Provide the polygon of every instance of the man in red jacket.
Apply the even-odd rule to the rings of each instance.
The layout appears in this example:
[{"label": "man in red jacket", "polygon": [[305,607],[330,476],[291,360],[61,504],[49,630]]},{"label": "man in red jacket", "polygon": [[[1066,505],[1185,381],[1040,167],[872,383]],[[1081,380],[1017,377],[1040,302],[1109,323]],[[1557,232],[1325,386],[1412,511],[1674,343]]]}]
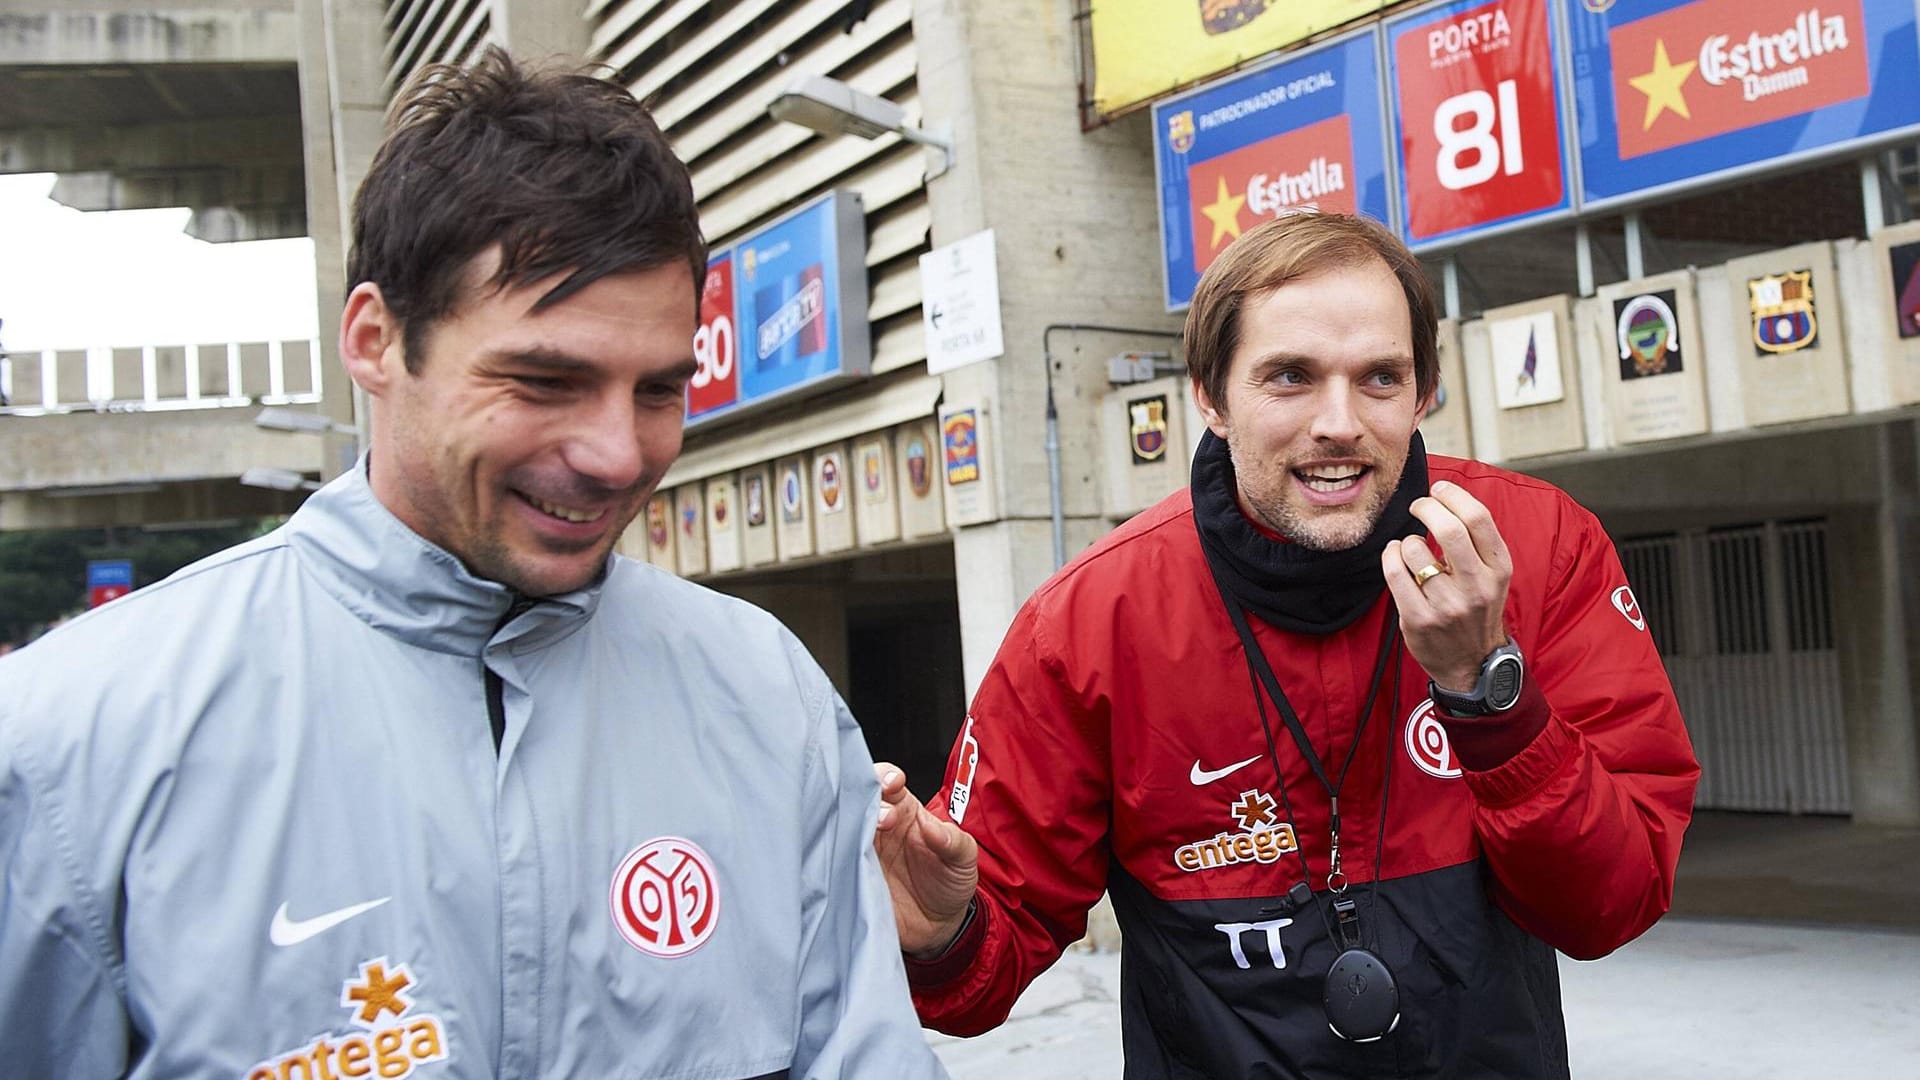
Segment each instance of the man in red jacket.
[{"label": "man in red jacket", "polygon": [[940,795],[922,806],[891,766],[881,766],[885,809],[876,842],[886,865],[921,1020],[949,1034],[976,1034],[1002,1022],[1021,990],[1083,932],[1087,909],[1109,890],[1123,931],[1122,1030],[1129,1077],[1566,1077],[1568,1069],[1554,950],[1593,959],[1636,937],[1666,911],[1698,771],[1669,683],[1610,541],[1593,516],[1551,485],[1476,462],[1427,455],[1416,431],[1439,382],[1434,301],[1420,265],[1391,233],[1359,217],[1309,214],[1267,223],[1236,241],[1203,275],[1187,319],[1184,342],[1196,400],[1209,429],[1196,454],[1190,486],[1128,522],[1055,574],[1021,609],[975,698]]}]

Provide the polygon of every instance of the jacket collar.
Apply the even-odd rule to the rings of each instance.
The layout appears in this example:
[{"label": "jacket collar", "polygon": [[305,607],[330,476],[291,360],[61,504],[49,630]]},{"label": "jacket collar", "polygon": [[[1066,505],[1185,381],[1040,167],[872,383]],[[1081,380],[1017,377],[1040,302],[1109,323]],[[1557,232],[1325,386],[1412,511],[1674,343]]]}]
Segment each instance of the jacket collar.
[{"label": "jacket collar", "polygon": [[414,646],[440,652],[477,657],[489,643],[547,644],[583,627],[595,610],[606,572],[583,590],[538,599],[521,597],[501,584],[473,575],[456,556],[430,543],[402,523],[375,495],[370,485],[366,455],[355,466],[312,495],[286,525],[289,543],[303,566],[327,592],[368,625]]}]

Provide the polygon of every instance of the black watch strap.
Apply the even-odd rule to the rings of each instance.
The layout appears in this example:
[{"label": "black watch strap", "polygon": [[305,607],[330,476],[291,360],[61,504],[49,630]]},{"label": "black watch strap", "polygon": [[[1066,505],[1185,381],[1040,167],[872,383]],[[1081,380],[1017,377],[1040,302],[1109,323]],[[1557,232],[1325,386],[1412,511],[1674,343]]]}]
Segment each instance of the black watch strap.
[{"label": "black watch strap", "polygon": [[1465,693],[1448,690],[1429,680],[1429,695],[1437,707],[1456,717],[1481,717],[1499,714],[1512,708],[1519,698],[1524,679],[1524,664],[1519,648],[1510,640],[1496,648],[1482,661],[1476,685]]}]

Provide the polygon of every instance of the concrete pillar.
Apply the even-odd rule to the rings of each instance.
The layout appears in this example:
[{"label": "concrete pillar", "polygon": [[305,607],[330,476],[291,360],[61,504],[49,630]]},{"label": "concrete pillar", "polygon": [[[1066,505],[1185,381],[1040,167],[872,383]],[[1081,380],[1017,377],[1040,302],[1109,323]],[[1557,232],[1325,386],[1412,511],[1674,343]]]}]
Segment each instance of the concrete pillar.
[{"label": "concrete pillar", "polygon": [[503,44],[517,59],[536,60],[551,56],[562,56],[576,60],[584,54],[588,39],[588,29],[581,0],[492,0],[490,23],[494,40]]},{"label": "concrete pillar", "polygon": [[[948,244],[991,226],[996,236],[1005,356],[943,375],[948,402],[978,404],[992,417],[985,452],[998,477],[998,522],[956,530],[955,551],[967,687],[971,695],[1018,606],[1051,571],[1048,468],[1045,453],[1043,330],[1053,323],[1102,323],[1178,329],[1179,319],[1164,315],[1157,259],[1157,225],[1149,116],[1144,112],[1084,134],[1076,111],[1075,21],[1070,0],[1031,4],[983,4],[954,0],[915,0],[913,19],[919,96],[926,124],[952,123],[956,164],[928,186],[934,245]],[[1069,558],[1110,526],[1103,518],[1099,406],[1106,392],[1104,354],[1089,351],[1054,372]],[[1127,347],[1108,338],[1109,353]],[[1150,338],[1137,347],[1165,347]],[[1056,334],[1056,347],[1072,344]]]},{"label": "concrete pillar", "polygon": [[324,412],[338,423],[359,425],[359,436],[326,435],[320,472],[327,479],[350,467],[359,447],[365,443],[365,410],[358,391],[344,373],[338,353],[338,327],[344,304],[351,201],[380,142],[387,100],[383,84],[384,12],[380,0],[298,0],[302,122],[306,169],[307,219],[315,253],[319,338],[323,355],[321,392]]},{"label": "concrete pillar", "polygon": [[1836,513],[1830,522],[1832,582],[1846,716],[1850,790],[1856,823],[1920,827],[1920,712],[1914,707],[1915,671],[1920,669],[1920,581],[1911,570],[1920,563],[1920,441],[1913,421],[1877,426],[1881,496],[1876,506]]}]

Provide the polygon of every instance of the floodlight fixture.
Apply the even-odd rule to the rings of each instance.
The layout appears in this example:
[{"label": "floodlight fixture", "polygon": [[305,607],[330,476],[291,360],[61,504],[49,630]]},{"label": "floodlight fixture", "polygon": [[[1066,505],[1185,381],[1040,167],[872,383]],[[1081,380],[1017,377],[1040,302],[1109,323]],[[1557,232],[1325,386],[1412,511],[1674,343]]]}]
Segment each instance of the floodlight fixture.
[{"label": "floodlight fixture", "polygon": [[240,478],[240,483],[247,486],[282,491],[315,491],[321,488],[321,484],[294,470],[262,466],[245,468]]},{"label": "floodlight fixture", "polygon": [[870,140],[888,134],[898,134],[901,138],[939,152],[938,164],[929,170],[928,179],[943,175],[952,164],[955,151],[947,123],[932,131],[907,124],[905,109],[896,103],[856,89],[842,81],[824,75],[803,73],[796,76],[769,106],[768,113],[776,120],[793,123],[823,134],[851,135]]},{"label": "floodlight fixture", "polygon": [[357,429],[352,425],[337,422],[319,413],[298,410],[282,407],[265,407],[255,418],[255,424],[263,429],[287,432],[323,434],[333,433],[350,435],[357,434]]}]

